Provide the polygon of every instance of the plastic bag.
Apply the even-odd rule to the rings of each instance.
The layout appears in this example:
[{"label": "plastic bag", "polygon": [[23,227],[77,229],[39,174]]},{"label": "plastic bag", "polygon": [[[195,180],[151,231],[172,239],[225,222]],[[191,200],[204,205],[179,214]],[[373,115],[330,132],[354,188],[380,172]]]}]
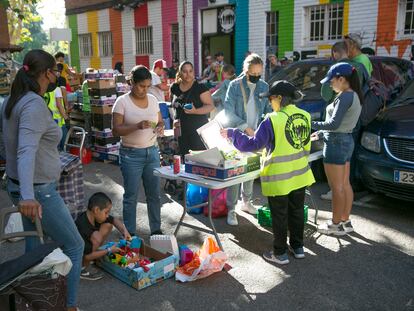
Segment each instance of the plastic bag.
[{"label": "plastic bag", "polygon": [[[6,226],[5,227],[4,232],[7,234],[12,233],[23,232],[24,230],[22,222],[22,217],[20,213],[11,213]],[[10,238],[9,240],[13,242],[16,242],[23,239],[23,237],[17,237],[15,238]]]},{"label": "plastic bag", "polygon": [[63,252],[60,248],[54,249],[54,251],[44,258],[42,262],[29,270],[29,274],[39,274],[45,271],[49,271],[53,274],[57,274],[65,276],[69,273],[72,267],[72,263],[69,257],[65,254]]},{"label": "plastic bag", "polygon": [[192,281],[204,278],[214,273],[222,270],[224,266],[227,259],[227,255],[222,251],[221,251],[216,242],[212,237],[208,237],[204,242],[202,248],[194,254],[193,260],[178,269],[175,276],[176,280],[183,282]]},{"label": "plastic bag", "polygon": [[[223,190],[219,189],[213,189],[212,192],[212,197],[214,197],[218,192],[222,191],[216,198],[213,203],[212,206],[212,218],[216,218],[223,217],[227,216],[228,212],[226,203],[227,193],[227,189]],[[204,215],[208,217],[208,206],[204,206]]]},{"label": "plastic bag", "polygon": [[204,203],[208,201],[208,189],[197,185],[192,184],[188,184],[187,187],[186,195],[187,205],[187,212],[190,214],[199,214],[203,213],[203,206],[199,207],[192,207],[203,203]]}]

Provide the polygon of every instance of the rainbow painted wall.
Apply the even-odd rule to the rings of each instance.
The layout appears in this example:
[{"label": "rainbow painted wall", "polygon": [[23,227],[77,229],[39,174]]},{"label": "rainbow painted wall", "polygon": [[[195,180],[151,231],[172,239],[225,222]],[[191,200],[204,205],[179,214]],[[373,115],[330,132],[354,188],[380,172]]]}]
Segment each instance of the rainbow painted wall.
[{"label": "rainbow painted wall", "polygon": [[[234,5],[236,17],[234,36],[234,56],[236,68],[240,72],[246,51],[253,51],[262,56],[266,55],[265,39],[266,19],[266,12],[279,11],[279,57],[297,55],[302,58],[328,55],[333,41],[313,43],[306,40],[305,13],[307,7],[324,4],[343,3],[344,10],[343,33],[358,32],[363,36],[363,47],[369,47],[379,55],[387,55],[408,58],[412,58],[414,35],[403,36],[398,32],[399,0],[231,0],[216,0],[214,4],[207,0],[153,0],[135,9],[126,8],[120,12],[111,8],[67,16],[68,25],[72,30],[72,40],[70,47],[71,65],[83,70],[88,67],[101,68],[112,68],[117,61],[122,61],[126,71],[138,64],[151,65],[155,59],[162,58],[171,66],[171,24],[178,23],[179,31],[180,61],[185,58],[193,62],[197,73],[201,71],[202,62],[201,39],[201,10],[226,5]],[[149,25],[153,27],[153,55],[136,56],[134,50],[134,28]],[[98,32],[111,31],[113,40],[113,57],[98,57]],[[83,59],[79,55],[78,34],[91,33],[93,49],[93,57]]]}]

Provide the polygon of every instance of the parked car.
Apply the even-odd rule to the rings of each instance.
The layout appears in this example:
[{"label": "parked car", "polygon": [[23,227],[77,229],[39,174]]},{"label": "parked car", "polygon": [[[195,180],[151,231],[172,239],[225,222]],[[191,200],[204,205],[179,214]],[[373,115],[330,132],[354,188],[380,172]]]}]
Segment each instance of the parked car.
[{"label": "parked car", "polygon": [[[322,98],[320,92],[321,86],[320,82],[325,76],[330,67],[334,64],[334,60],[323,58],[315,58],[292,63],[276,73],[269,81],[269,85],[278,80],[284,79],[289,81],[301,90],[305,95],[302,101],[297,106],[311,113],[312,120],[322,120],[325,112],[326,103]],[[380,57],[374,56],[369,58],[373,65],[373,77],[378,80],[382,81],[389,90],[389,99],[388,104],[391,103],[414,77],[414,65],[409,61],[403,59],[391,57]],[[325,175],[322,161],[316,161],[312,163],[312,169],[317,180],[325,180]],[[322,149],[324,143],[320,140],[312,144],[312,152]]]},{"label": "parked car", "polygon": [[[321,120],[324,115],[326,103],[322,98],[320,92],[321,86],[320,81],[325,77],[327,72],[334,61],[326,58],[316,58],[294,62],[276,73],[269,81],[269,85],[278,80],[288,80],[305,93],[304,99],[297,106],[309,112],[313,120]],[[398,96],[401,91],[414,76],[414,66],[410,61],[398,58],[390,57],[380,57],[374,56],[369,58],[373,65],[373,77],[378,80],[382,81],[389,90],[389,94],[390,102]]]},{"label": "parked car", "polygon": [[388,196],[409,201],[414,201],[414,80],[412,80],[397,99],[378,115],[377,118],[366,127],[362,134],[361,143],[357,150],[357,161],[358,171],[363,182],[366,187],[375,192],[383,193]]}]

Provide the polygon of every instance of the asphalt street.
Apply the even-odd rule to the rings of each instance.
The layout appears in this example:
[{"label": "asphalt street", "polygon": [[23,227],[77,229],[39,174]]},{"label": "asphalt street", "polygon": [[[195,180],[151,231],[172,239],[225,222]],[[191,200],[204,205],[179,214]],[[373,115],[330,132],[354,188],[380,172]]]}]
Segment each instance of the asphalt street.
[{"label": "asphalt street", "polygon": [[[107,274],[99,281],[81,281],[79,293],[80,308],[87,311],[102,310],[290,310],[414,310],[414,204],[364,192],[356,195],[352,218],[356,232],[339,238],[316,233],[311,223],[306,228],[305,250],[306,258],[299,260],[290,257],[290,265],[280,266],[268,263],[262,257],[262,253],[272,247],[272,229],[259,226],[254,216],[238,211],[239,226],[235,227],[227,226],[225,218],[216,219],[215,223],[228,258],[228,269],[201,280],[188,283],[180,283],[171,278],[143,290],[137,291]],[[84,167],[86,196],[98,191],[105,191],[113,199],[113,215],[121,215],[123,187],[119,167],[109,164],[94,162]],[[179,218],[182,208],[171,197],[162,192],[162,228],[165,234],[172,234]],[[319,210],[319,223],[330,218],[330,201],[320,201],[319,195],[328,189],[326,183],[319,183],[312,186],[312,193]],[[202,244],[206,234],[183,227],[177,237],[180,244],[185,244],[194,250]],[[140,190],[137,218],[139,235],[148,242],[149,232],[144,192]],[[0,246],[0,261],[23,253],[23,242],[12,243],[6,242]],[[208,219],[201,215],[191,216],[185,219],[199,225],[208,225]],[[255,182],[255,202],[258,206],[263,203],[260,190],[260,184]],[[7,206],[11,204],[4,191],[0,191],[1,206]],[[313,219],[314,209],[309,209],[309,219]],[[116,238],[118,234],[114,232],[112,237]]]}]

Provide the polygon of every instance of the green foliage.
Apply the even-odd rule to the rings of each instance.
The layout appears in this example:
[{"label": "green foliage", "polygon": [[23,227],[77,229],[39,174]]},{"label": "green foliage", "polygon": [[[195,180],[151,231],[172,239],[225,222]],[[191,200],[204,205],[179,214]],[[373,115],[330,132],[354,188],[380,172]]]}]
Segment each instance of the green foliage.
[{"label": "green foliage", "polygon": [[22,44],[27,41],[33,41],[32,35],[29,28],[32,23],[41,23],[41,19],[36,10],[36,6],[39,0],[0,0],[5,7],[6,7],[8,20],[10,39],[11,44]]},{"label": "green foliage", "polygon": [[[36,21],[32,21],[31,23],[27,23],[24,19],[23,25],[25,26],[22,29],[22,36],[18,44],[24,48],[21,52],[13,54],[13,59],[18,62],[22,62],[24,57],[27,52],[33,49],[43,49],[44,45],[48,44],[48,37],[42,27],[42,19],[36,19]],[[27,36],[30,39],[26,39]]]}]

